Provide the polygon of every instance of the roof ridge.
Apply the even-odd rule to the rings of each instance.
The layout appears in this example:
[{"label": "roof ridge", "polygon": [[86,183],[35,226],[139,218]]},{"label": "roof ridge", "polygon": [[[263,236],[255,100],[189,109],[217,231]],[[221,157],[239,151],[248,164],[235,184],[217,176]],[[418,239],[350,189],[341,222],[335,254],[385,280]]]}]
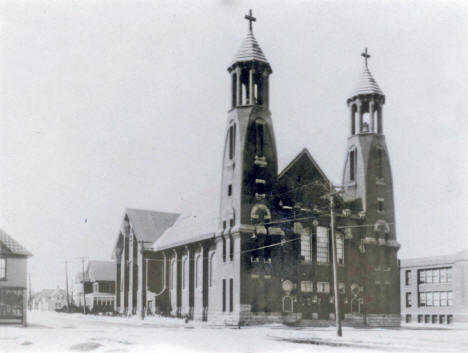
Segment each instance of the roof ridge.
[{"label": "roof ridge", "polygon": [[149,210],[151,209],[134,208],[128,207],[124,209],[126,210],[124,211],[139,211],[151,213],[156,213],[169,214],[174,215],[181,214],[176,212],[163,211]]}]

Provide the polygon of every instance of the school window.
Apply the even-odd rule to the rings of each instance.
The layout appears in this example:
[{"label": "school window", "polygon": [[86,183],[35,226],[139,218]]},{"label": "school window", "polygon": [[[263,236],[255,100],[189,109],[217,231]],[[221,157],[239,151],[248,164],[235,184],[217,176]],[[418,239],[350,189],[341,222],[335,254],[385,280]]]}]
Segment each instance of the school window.
[{"label": "school window", "polygon": [[346,290],[345,287],[345,283],[341,282],[338,285],[338,292],[341,294],[345,294]]},{"label": "school window", "polygon": [[312,260],[312,254],[311,239],[311,235],[306,233],[302,233],[301,236],[301,245],[300,243],[301,249],[301,256],[303,260],[307,262],[311,262]]},{"label": "school window", "polygon": [[329,235],[328,228],[324,227],[317,227],[317,263],[329,263]]},{"label": "school window", "polygon": [[222,286],[222,311],[225,312],[226,310],[226,281],[227,280],[223,279]]},{"label": "school window", "polygon": [[412,293],[406,293],[406,307],[408,308],[412,306]]},{"label": "school window", "polygon": [[411,285],[412,274],[411,270],[406,270],[405,273],[405,285]]},{"label": "school window", "polygon": [[440,306],[447,306],[447,292],[441,292],[440,295]]},{"label": "school window", "polygon": [[435,269],[431,269],[419,270],[418,273],[418,279],[419,283],[432,283],[436,284],[441,283],[447,283],[451,282],[451,268],[439,268]]},{"label": "school window", "polygon": [[344,264],[344,250],[343,237],[341,234],[337,234],[336,237],[336,243],[337,259],[337,263],[340,264]]},{"label": "school window", "polygon": [[232,312],[233,312],[233,280],[231,277],[230,282],[230,288],[229,299],[230,297],[229,304],[229,311]]},{"label": "school window", "polygon": [[442,307],[449,306],[453,305],[452,298],[452,291],[435,291],[433,292],[419,292],[419,306],[422,307],[426,306],[429,307]]},{"label": "school window", "polygon": [[426,306],[426,293],[424,292],[420,292],[419,295],[419,299],[418,306],[420,307],[422,307]]},{"label": "school window", "polygon": [[313,282],[311,281],[301,281],[301,291],[304,292],[313,292]]},{"label": "school window", "polygon": [[317,292],[320,293],[329,293],[330,291],[330,286],[329,282],[317,282]]},{"label": "school window", "polygon": [[356,150],[353,150],[349,152],[349,180],[351,181],[355,181],[356,173],[356,164],[357,166],[356,159]]},{"label": "school window", "polygon": [[228,196],[231,196],[232,194],[232,184],[229,184],[228,187]]},{"label": "school window", "polygon": [[7,275],[6,268],[6,263],[7,259],[5,258],[0,258],[0,280],[6,280]]},{"label": "school window", "polygon": [[453,304],[453,296],[451,291],[450,291],[448,292],[447,293],[447,306],[452,306]]},{"label": "school window", "polygon": [[426,295],[426,306],[430,307],[433,306],[433,293],[431,292],[427,292]]}]

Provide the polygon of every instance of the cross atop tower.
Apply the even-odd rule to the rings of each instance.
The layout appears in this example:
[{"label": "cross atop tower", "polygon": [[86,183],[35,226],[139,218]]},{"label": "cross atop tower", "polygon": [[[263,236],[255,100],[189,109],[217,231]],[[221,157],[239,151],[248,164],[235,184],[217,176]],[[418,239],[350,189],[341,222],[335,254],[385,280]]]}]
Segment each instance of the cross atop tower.
[{"label": "cross atop tower", "polygon": [[247,14],[246,16],[245,14],[245,20],[246,18],[249,22],[249,30],[252,31],[252,22],[256,22],[256,18],[252,16],[252,11],[250,8],[248,16]]},{"label": "cross atop tower", "polygon": [[367,68],[368,64],[368,58],[372,57],[371,56],[369,53],[368,55],[367,48],[365,48],[365,51],[360,55],[364,57],[365,61],[365,65]]}]

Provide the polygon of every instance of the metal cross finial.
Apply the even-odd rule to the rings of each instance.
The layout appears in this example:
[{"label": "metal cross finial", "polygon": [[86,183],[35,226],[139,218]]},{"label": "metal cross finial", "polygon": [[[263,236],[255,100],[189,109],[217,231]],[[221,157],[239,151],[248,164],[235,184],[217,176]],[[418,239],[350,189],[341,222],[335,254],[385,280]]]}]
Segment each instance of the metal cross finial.
[{"label": "metal cross finial", "polygon": [[368,55],[367,48],[365,48],[365,51],[360,55],[363,56],[365,59],[365,64],[367,68],[368,64],[367,62],[369,57],[370,59],[371,55],[369,53]]},{"label": "metal cross finial", "polygon": [[245,14],[245,20],[246,18],[249,22],[249,30],[252,31],[252,22],[256,22],[256,18],[252,16],[252,11],[250,8],[248,16],[247,14],[246,16]]}]

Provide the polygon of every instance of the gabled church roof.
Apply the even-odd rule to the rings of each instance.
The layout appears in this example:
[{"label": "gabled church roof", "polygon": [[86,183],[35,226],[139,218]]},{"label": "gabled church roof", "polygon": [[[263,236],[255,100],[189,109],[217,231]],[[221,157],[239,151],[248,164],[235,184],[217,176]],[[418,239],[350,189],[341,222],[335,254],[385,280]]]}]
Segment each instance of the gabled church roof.
[{"label": "gabled church roof", "polygon": [[0,229],[0,254],[4,254],[8,255],[9,254],[23,256],[32,256],[32,254],[27,250],[19,243],[5,232],[4,231]]},{"label": "gabled church roof", "polygon": [[360,95],[375,94],[384,96],[383,92],[372,75],[367,65],[365,65],[359,81],[357,88],[353,93],[352,97]]},{"label": "gabled church roof", "polygon": [[161,212],[137,209],[126,209],[126,213],[128,217],[137,239],[144,242],[155,242],[168,228],[172,226],[179,216],[177,213],[173,213]]},{"label": "gabled church roof", "polygon": [[153,243],[153,250],[162,250],[177,246],[207,239],[214,237],[218,229],[219,201],[219,191],[217,187],[216,189],[211,189],[197,195],[189,200],[185,200],[184,204],[181,205],[184,210],[173,226],[168,228],[160,238]]},{"label": "gabled church roof", "polygon": [[314,159],[310,153],[307,148],[304,148],[278,175],[278,179],[280,179],[286,174],[287,174],[290,169],[304,156],[310,160],[310,161],[322,177],[322,178],[328,182],[329,182],[329,180],[318,164]]},{"label": "gabled church roof", "polygon": [[252,30],[249,31],[242,45],[234,59],[233,58],[232,64],[243,62],[252,61],[256,61],[265,63],[269,64],[266,58],[255,37]]}]

